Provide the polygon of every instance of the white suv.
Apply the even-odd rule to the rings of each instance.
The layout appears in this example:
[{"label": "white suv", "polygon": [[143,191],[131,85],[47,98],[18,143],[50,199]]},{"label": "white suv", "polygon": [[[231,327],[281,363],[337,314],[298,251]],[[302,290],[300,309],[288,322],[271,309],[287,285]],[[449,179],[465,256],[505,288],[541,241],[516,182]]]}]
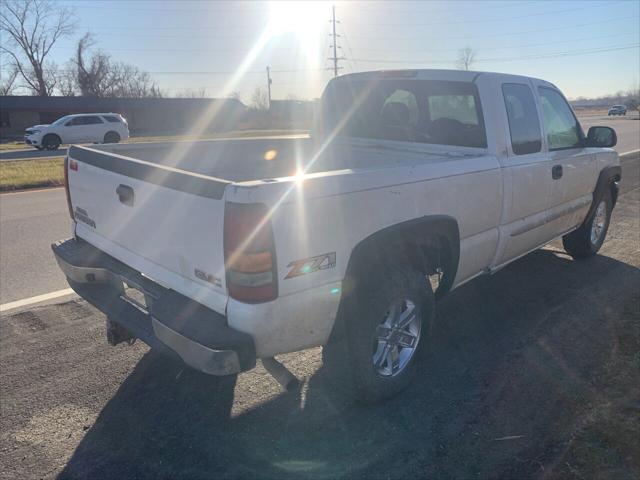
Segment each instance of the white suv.
[{"label": "white suv", "polygon": [[129,138],[129,131],[126,119],[117,113],[96,113],[92,114],[77,114],[65,116],[48,125],[36,125],[25,130],[25,143],[38,149],[57,150],[61,144],[84,143],[116,143]]}]

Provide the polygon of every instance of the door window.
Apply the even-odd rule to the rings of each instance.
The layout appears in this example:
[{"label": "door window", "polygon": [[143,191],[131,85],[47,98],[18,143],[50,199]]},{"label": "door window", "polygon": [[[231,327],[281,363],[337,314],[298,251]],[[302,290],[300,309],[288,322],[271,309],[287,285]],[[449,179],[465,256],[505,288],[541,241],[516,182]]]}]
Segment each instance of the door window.
[{"label": "door window", "polygon": [[84,125],[83,117],[76,117],[74,118],[73,118],[66,123],[65,126],[77,126]]},{"label": "door window", "polygon": [[83,120],[83,124],[86,125],[101,124],[104,122],[97,116],[84,116],[86,117],[81,117]]},{"label": "door window", "polygon": [[550,88],[539,87],[539,90],[544,123],[549,146],[549,150],[556,150],[581,147],[581,132],[580,127],[571,109],[564,98],[556,91]]},{"label": "door window", "polygon": [[541,151],[542,140],[538,115],[535,102],[532,91],[527,85],[521,84],[504,84],[502,88],[508,119],[513,154],[520,155],[535,153]]}]

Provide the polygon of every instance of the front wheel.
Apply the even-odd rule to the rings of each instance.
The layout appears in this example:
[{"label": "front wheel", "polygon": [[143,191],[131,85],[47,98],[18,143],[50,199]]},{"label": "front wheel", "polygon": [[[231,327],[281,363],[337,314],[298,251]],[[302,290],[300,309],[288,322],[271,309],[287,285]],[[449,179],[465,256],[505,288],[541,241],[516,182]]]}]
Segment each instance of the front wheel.
[{"label": "front wheel", "polygon": [[416,371],[416,365],[427,345],[427,340],[434,315],[434,295],[424,275],[409,266],[389,260],[389,264],[379,267],[375,273],[362,280],[349,298],[345,309],[347,326],[347,340],[351,370],[358,399],[366,403],[375,403],[394,396],[408,386]]},{"label": "front wheel", "polygon": [[610,224],[610,220],[613,206],[611,192],[607,189],[606,193],[599,199],[595,209],[588,220],[583,223],[578,229],[566,235],[562,239],[564,248],[573,258],[585,258],[595,255],[599,250],[604,242]]},{"label": "front wheel", "polygon": [[60,138],[56,135],[47,135],[43,138],[42,145],[44,149],[52,151],[53,150],[57,150],[60,146],[61,142]]}]

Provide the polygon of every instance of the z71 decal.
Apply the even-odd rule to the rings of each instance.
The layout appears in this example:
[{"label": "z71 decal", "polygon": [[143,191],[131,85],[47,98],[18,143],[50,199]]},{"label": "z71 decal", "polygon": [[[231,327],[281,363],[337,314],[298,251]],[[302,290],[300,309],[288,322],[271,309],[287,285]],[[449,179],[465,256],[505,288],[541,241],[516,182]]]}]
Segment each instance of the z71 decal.
[{"label": "z71 decal", "polygon": [[288,279],[315,272],[335,267],[336,263],[336,252],[332,252],[299,260],[293,261],[286,266],[291,269],[285,278]]}]

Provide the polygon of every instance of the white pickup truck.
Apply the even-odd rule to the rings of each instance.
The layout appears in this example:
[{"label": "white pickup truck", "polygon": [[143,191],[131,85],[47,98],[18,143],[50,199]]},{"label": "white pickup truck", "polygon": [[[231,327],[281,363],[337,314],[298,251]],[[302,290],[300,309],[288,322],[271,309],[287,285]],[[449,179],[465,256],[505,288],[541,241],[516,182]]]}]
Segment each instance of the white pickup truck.
[{"label": "white pickup truck", "polygon": [[568,253],[577,259],[595,254],[603,243],[617,196],[621,171],[615,150],[616,133],[608,127],[592,127],[586,136],[565,98],[555,86],[543,80],[505,74],[434,70],[403,70],[346,75],[330,81],[321,100],[320,115],[311,138],[227,140],[70,148],[65,168],[69,209],[74,224],[73,238],[51,246],[74,291],[106,314],[108,337],[111,344],[138,339],[181,358],[189,366],[212,375],[233,374],[253,368],[258,358],[272,367],[274,355],[322,345],[346,345],[343,367],[351,370],[359,398],[374,402],[395,394],[408,384],[426,347],[436,299],[477,276],[491,273],[560,236]]}]

